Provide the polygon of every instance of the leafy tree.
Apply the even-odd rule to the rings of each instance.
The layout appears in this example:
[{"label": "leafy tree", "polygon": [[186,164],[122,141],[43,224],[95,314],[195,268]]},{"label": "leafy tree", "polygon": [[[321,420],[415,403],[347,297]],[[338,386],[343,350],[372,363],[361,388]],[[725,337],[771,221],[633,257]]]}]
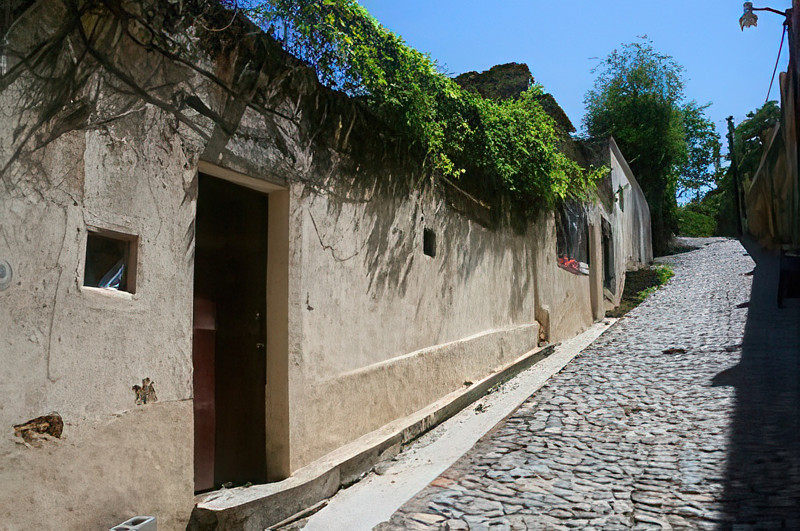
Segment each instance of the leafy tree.
[{"label": "leafy tree", "polygon": [[[777,101],[768,101],[761,107],[748,113],[745,120],[740,123],[734,130],[734,156],[731,161],[731,165],[736,164],[740,181],[745,187],[749,186],[759,166],[771,129],[779,122],[781,111]],[[719,177],[717,189],[707,195],[703,201],[716,214],[717,234],[722,235],[736,235],[736,222],[738,214],[735,205],[735,188],[732,171],[728,171]]]},{"label": "leafy tree", "polygon": [[715,213],[709,202],[703,202],[693,201],[678,208],[679,230],[678,234],[682,236],[697,237],[709,237],[715,235],[717,224],[714,214]]},{"label": "leafy tree", "polygon": [[693,101],[683,106],[683,119],[688,152],[687,160],[678,178],[678,196],[700,200],[703,194],[716,186],[720,167],[720,153],[721,149],[720,136],[713,122],[705,115],[705,111],[711,104],[701,106]]},{"label": "leafy tree", "polygon": [[[679,209],[680,233],[684,235],[693,235],[709,232],[709,224],[713,223],[713,235],[736,236],[736,224],[737,214],[735,204],[735,189],[732,171],[721,168],[715,172],[713,188],[701,198],[696,197],[689,203]],[[746,119],[735,128],[735,157],[733,161],[737,166],[739,176],[744,186],[748,186],[758,168],[771,130],[780,118],[780,107],[776,101],[769,101],[759,108],[748,113]]]},{"label": "leafy tree", "polygon": [[767,142],[769,138],[769,133],[775,124],[779,122],[781,110],[777,101],[768,101],[761,107],[748,113],[745,120],[736,127],[734,133],[735,159],[740,177],[745,180],[752,180],[757,170]]},{"label": "leafy tree", "polygon": [[707,106],[699,106],[695,102],[685,103],[683,69],[672,57],[658,53],[649,40],[622,45],[620,50],[615,50],[593,71],[597,73],[594,88],[587,93],[585,100],[587,111],[584,122],[588,134],[593,137],[613,136],[625,155],[642,188],[650,208],[654,251],[658,254],[664,253],[678,227],[676,193],[679,186],[699,189],[712,178],[708,168],[718,147],[718,138],[713,131],[713,123],[703,114]]}]

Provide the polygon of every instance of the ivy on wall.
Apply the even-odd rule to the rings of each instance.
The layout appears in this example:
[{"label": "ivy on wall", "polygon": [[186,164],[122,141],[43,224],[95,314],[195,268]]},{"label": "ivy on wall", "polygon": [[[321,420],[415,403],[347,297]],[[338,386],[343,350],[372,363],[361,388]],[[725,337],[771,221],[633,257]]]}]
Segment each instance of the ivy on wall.
[{"label": "ivy on wall", "polygon": [[[175,127],[189,128],[202,144],[210,141],[214,127],[228,132],[233,126],[206,105],[189,80],[193,75],[260,112],[270,112],[292,121],[298,116],[287,116],[252,96],[267,77],[249,74],[243,78],[206,69],[199,57],[230,41],[247,41],[243,53],[252,55],[235,67],[259,69],[268,58],[266,40],[242,15],[255,22],[288,52],[313,66],[321,83],[362,103],[389,128],[389,133],[409,146],[410,161],[430,173],[458,180],[460,188],[500,206],[514,200],[524,207],[550,207],[567,198],[586,199],[593,197],[596,184],[607,169],[585,169],[559,149],[569,138],[540,104],[541,86],[534,85],[514,99],[490,99],[465,89],[438,70],[435,62],[380,25],[356,0],[221,0],[227,11],[217,1],[187,0],[180,2],[112,2],[108,0],[62,0],[49,7],[46,18],[33,7],[16,15],[26,20],[35,13],[43,30],[39,40],[11,38],[8,73],[0,78],[0,91],[14,85],[22,96],[18,124],[6,156],[0,158],[0,185],[7,191],[18,189],[17,182],[26,175],[23,165],[16,164],[68,131],[99,129],[150,105],[174,117]],[[100,99],[97,79],[116,89],[114,106]],[[142,61],[126,61],[137,50],[146,51]]]},{"label": "ivy on wall", "polygon": [[536,99],[542,92],[541,86],[533,85],[517,99],[491,100],[463,89],[452,79],[441,73],[431,58],[407,45],[402,39],[382,26],[356,0],[251,0],[234,4],[280,42],[287,51],[313,65],[322,84],[362,101],[400,136],[424,153],[424,166],[451,178],[460,178],[467,172],[472,181],[481,180],[483,190],[507,191],[513,197],[529,203],[533,201],[551,206],[566,198],[588,199],[593,196],[596,184],[607,169],[585,169],[558,149],[565,136]]}]

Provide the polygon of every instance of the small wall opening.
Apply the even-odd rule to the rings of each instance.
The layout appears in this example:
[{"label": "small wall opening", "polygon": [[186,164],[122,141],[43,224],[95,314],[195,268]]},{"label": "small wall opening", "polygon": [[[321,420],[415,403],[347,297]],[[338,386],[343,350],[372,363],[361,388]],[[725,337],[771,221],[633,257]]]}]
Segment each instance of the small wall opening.
[{"label": "small wall opening", "polygon": [[426,256],[436,257],[436,236],[435,232],[431,229],[425,228],[423,232],[423,251]]},{"label": "small wall opening", "polygon": [[83,285],[87,287],[103,288],[135,293],[136,285],[136,271],[138,240],[137,236],[96,229],[90,229],[87,238]]},{"label": "small wall opening", "polygon": [[590,263],[588,214],[585,207],[581,203],[574,201],[564,201],[556,211],[556,241],[558,266],[574,274],[588,275]]},{"label": "small wall opening", "polygon": [[613,294],[616,290],[615,267],[613,237],[610,224],[604,219],[602,221],[602,240],[603,262],[603,286]]}]

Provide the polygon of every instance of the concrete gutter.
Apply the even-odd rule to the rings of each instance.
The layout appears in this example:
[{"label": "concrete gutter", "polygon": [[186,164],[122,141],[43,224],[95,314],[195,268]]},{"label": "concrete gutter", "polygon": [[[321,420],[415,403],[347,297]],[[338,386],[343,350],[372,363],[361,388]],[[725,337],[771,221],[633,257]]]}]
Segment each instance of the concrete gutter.
[{"label": "concrete gutter", "polygon": [[[485,395],[492,389],[560,351],[559,361],[549,364],[548,370],[541,371],[539,387],[611,325],[612,321],[607,319],[604,323],[599,323],[583,334],[566,342],[563,346],[549,346],[532,350],[473,385],[453,392],[418,412],[398,420],[364,436],[299,470],[291,477],[279,482],[217,491],[195,497],[197,501],[187,530],[264,530],[334,495],[340,488],[352,485],[368,474],[378,462],[387,460],[398,454],[403,444],[413,440],[460,412]],[[525,399],[536,389],[525,389]]]}]

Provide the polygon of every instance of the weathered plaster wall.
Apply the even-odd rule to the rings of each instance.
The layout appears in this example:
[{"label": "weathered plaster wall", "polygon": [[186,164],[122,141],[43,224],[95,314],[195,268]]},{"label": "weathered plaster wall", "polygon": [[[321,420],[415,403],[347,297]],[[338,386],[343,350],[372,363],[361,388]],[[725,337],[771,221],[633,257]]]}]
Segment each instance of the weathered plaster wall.
[{"label": "weathered plaster wall", "polygon": [[573,336],[588,328],[594,321],[590,292],[590,277],[585,275],[577,275],[558,267],[556,233],[554,214],[550,212],[541,215],[533,228],[535,247],[535,262],[536,310],[537,320],[542,324],[549,342],[558,342]]},{"label": "weathered plaster wall", "polygon": [[[538,329],[534,319],[533,234],[516,235],[509,229],[488,229],[451,209],[439,194],[415,192],[392,196],[381,187],[359,202],[324,194],[310,194],[300,185],[292,187],[291,224],[296,233],[293,271],[298,275],[300,286],[294,293],[291,329],[298,327],[296,346],[291,352],[292,469],[297,468],[344,444],[395,419],[410,414],[463,385],[465,381],[476,381],[536,346]],[[423,254],[423,231],[426,227],[436,233],[436,256]],[[374,178],[390,180],[398,177],[383,175]]]},{"label": "weathered plaster wall", "polygon": [[[106,60],[130,79],[146,79],[154,106],[112,87],[98,74],[86,87],[94,99],[91,125],[81,122],[42,149],[25,153],[3,178],[0,200],[0,257],[14,266],[15,283],[0,295],[0,426],[9,436],[0,439],[0,504],[11,527],[27,528],[37,511],[67,507],[63,527],[81,529],[110,526],[135,513],[150,512],[159,516],[160,529],[178,529],[187,521],[193,494],[191,351],[194,200],[199,159],[288,189],[270,192],[268,303],[268,331],[267,424],[270,477],[276,479],[390,421],[413,412],[535,347],[541,320],[552,343],[580,333],[598,317],[597,277],[577,276],[557,267],[554,219],[548,214],[521,235],[500,224],[492,229],[453,205],[442,184],[420,186],[419,168],[405,145],[385,135],[376,119],[348,99],[320,87],[308,69],[240,26],[237,34],[217,34],[198,55],[214,81],[123,39]],[[137,288],[133,295],[82,288],[86,234],[91,226],[139,236]],[[55,410],[66,422],[64,438],[33,449],[19,445],[10,434],[12,425]],[[12,88],[0,94],[0,165],[9,158],[18,124],[26,122]],[[132,387],[146,377],[153,379],[160,403],[135,407]],[[436,257],[423,255],[423,229],[436,232]],[[597,217],[594,221],[593,267],[598,267]]]},{"label": "weathered plaster wall", "polygon": [[[72,131],[20,161],[4,176],[7,187],[0,196],[0,258],[9,261],[15,273],[12,285],[0,294],[0,390],[0,505],[9,528],[32,528],[45,507],[48,521],[66,512],[65,529],[106,528],[149,508],[158,513],[165,529],[177,529],[192,507],[191,324],[193,205],[186,195],[194,177],[193,165],[161,111],[148,107],[98,131]],[[133,294],[82,287],[87,228],[102,228],[139,236],[137,293]],[[13,434],[12,426],[55,410],[66,424],[62,441],[46,441],[42,448],[25,448]],[[153,379],[160,404],[136,407],[132,387],[144,378]],[[10,88],[0,95],[0,108],[13,110],[17,102]],[[10,138],[0,135],[0,164],[10,156]],[[11,111],[0,120],[0,131],[13,131],[15,124]]]},{"label": "weathered plaster wall", "polygon": [[63,440],[44,443],[42,448],[32,450],[4,439],[0,452],[0,515],[3,529],[72,530],[107,529],[136,515],[144,514],[157,515],[159,530],[184,530],[193,504],[191,477],[187,478],[187,471],[192,471],[192,408],[190,400],[158,403],[108,416],[105,420],[94,423],[76,423],[68,417]]},{"label": "weathered plaster wall", "polygon": [[614,207],[614,217],[619,220],[616,226],[618,233],[623,236],[614,243],[617,248],[616,264],[622,271],[636,269],[653,261],[650,214],[646,199],[642,190],[616,143],[612,138],[610,142],[610,164],[612,172],[612,185],[615,192],[621,187],[623,196],[621,200],[616,201]]},{"label": "weathered plaster wall", "polygon": [[610,309],[618,305],[623,293],[627,271],[637,269],[653,262],[649,208],[643,193],[615,141],[611,138],[608,143],[608,165],[611,171],[608,177],[611,194],[610,204],[606,205],[599,214],[610,228],[612,241],[613,278],[610,283],[610,287],[604,283],[603,294],[606,308]]},{"label": "weathered plaster wall", "polygon": [[[288,185],[287,327],[283,354],[289,358],[284,368],[276,342],[269,343],[267,388],[270,477],[277,479],[372,430],[423,407],[537,346],[538,326],[535,321],[532,259],[536,233],[516,234],[509,228],[488,228],[450,204],[445,191],[419,185],[418,167],[405,167],[390,143],[374,144],[379,124],[347,103],[300,81],[288,85],[289,94],[273,100],[274,107],[287,116],[302,108],[304,120],[298,123],[246,110],[237,131],[217,154],[205,152],[204,159],[259,179]],[[437,235],[437,257],[423,255],[423,228],[431,228]],[[313,98],[299,105],[293,91]]]}]

